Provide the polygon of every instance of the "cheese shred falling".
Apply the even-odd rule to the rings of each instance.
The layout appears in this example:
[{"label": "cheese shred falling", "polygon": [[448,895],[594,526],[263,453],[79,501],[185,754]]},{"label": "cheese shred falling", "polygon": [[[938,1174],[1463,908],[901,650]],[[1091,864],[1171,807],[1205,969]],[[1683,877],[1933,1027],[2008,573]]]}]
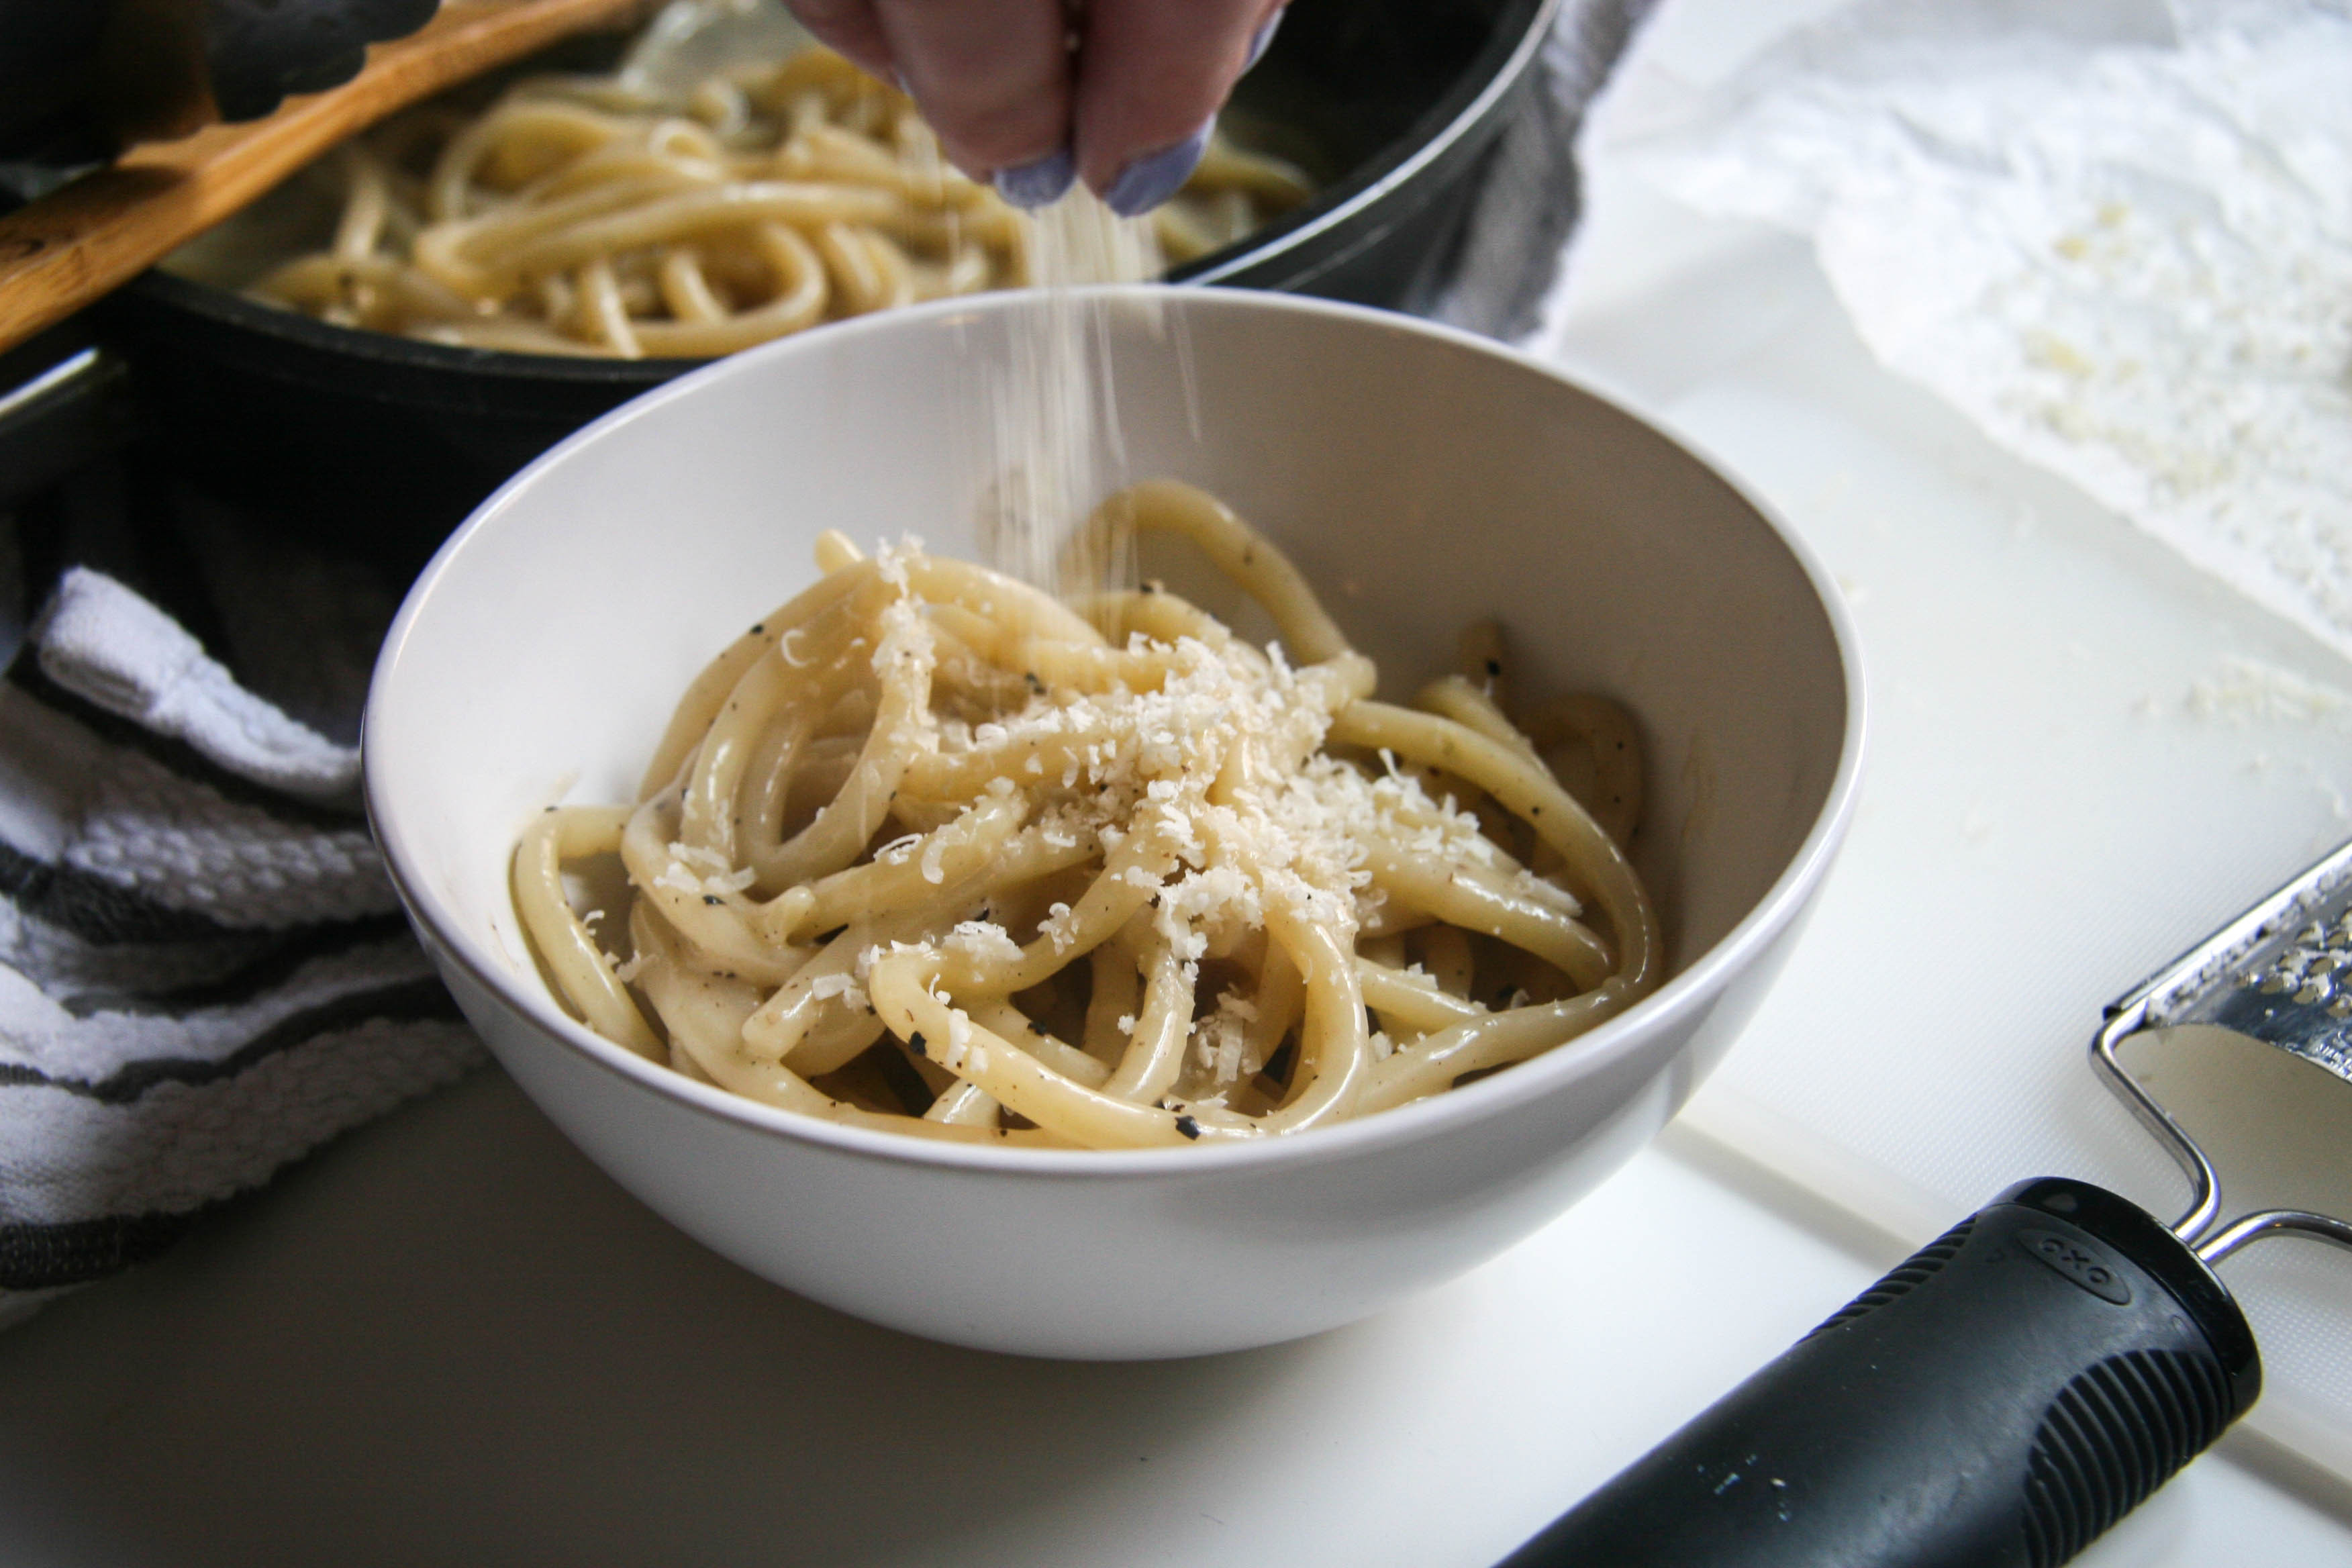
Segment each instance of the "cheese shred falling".
[{"label": "cheese shred falling", "polygon": [[[1293,1133],[1413,1101],[1559,1046],[1624,1009],[1655,984],[1661,958],[1654,915],[1621,848],[1640,798],[1630,719],[1602,698],[1566,698],[1521,731],[1506,714],[1500,639],[1490,627],[1465,638],[1465,673],[1433,682],[1410,709],[1373,700],[1374,668],[1350,647],[1286,557],[1226,508],[1188,486],[1154,480],[1106,502],[1079,547],[1150,529],[1186,537],[1271,615],[1282,642],[1258,649],[1165,591],[1103,593],[1072,605],[994,573],[901,546],[865,556],[835,534],[820,542],[821,580],[722,652],[688,689],[633,806],[567,806],[540,815],[517,847],[512,885],[526,931],[557,994],[592,1029],[686,1075],[789,1111],[929,1137],[1051,1147],[1172,1147]],[[630,881],[625,952],[610,952],[565,898],[565,867],[614,855]],[[1589,809],[1557,781],[1555,766],[1580,779]]]}]

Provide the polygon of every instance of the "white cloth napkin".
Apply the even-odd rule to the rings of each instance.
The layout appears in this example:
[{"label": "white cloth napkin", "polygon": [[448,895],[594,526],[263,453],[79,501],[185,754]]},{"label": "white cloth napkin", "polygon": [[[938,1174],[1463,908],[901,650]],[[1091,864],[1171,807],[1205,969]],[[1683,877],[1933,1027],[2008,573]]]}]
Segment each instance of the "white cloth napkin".
[{"label": "white cloth napkin", "polygon": [[1761,218],[1811,236],[1822,269],[1867,345],[1886,366],[1933,389],[2010,449],[2058,472],[2260,602],[2352,655],[2352,5],[2346,0],[1862,0],[1769,50],[1721,88],[1685,95],[1685,110],[1634,124],[1612,95],[1594,107],[1587,142],[1701,209]]},{"label": "white cloth napkin", "polygon": [[255,1185],[331,1137],[466,1070],[483,1055],[408,931],[352,796],[358,756],[239,687],[173,620],[113,579],[79,568],[67,574],[0,690],[0,1322],[163,1250],[211,1205]]}]

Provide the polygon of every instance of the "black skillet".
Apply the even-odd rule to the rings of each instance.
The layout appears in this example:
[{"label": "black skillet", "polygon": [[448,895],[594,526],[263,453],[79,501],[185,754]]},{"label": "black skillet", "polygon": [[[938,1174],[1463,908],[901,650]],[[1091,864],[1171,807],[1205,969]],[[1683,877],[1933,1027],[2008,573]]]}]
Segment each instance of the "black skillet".
[{"label": "black skillet", "polygon": [[[155,270],[101,307],[98,335],[130,363],[142,419],[173,467],[226,501],[297,529],[327,529],[396,562],[417,562],[499,481],[566,433],[698,362],[588,360],[458,348],[333,327]],[[1409,310],[1425,299],[1463,223],[1482,160],[1535,82],[1534,61],[1560,0],[1296,0],[1267,56],[1236,92],[1235,109],[1276,131],[1279,146],[1329,182],[1309,205],[1238,244],[1178,269],[1173,281],[1285,289]]]}]

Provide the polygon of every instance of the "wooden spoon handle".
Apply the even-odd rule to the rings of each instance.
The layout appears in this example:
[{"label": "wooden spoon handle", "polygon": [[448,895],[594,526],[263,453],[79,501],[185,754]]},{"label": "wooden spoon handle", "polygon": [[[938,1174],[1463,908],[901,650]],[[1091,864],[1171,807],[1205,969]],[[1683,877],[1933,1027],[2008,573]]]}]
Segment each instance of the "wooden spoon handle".
[{"label": "wooden spoon handle", "polygon": [[181,244],[245,206],[330,147],[404,106],[579,31],[626,21],[650,7],[649,0],[451,0],[427,26],[409,37],[373,47],[365,70],[343,87],[291,102],[262,120],[241,125],[215,124],[178,141],[145,144],[0,220],[0,352],[15,345],[132,278]]}]

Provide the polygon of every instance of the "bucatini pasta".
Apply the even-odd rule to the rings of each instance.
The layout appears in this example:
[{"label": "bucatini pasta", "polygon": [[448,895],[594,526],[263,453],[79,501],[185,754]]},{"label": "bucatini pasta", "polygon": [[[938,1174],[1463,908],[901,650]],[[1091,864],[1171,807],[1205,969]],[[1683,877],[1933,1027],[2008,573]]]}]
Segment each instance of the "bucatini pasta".
[{"label": "bucatini pasta", "polygon": [[[1373,700],[1374,667],[1352,648],[1286,557],[1225,507],[1189,486],[1156,480],[1114,497],[1090,526],[1185,537],[1272,616],[1280,642],[1259,649],[1164,589],[1100,594],[1071,605],[1004,576],[907,547],[866,556],[836,533],[819,543],[820,580],[720,653],[687,690],[633,805],[551,806],[520,838],[512,879],[522,923],[558,994],[593,1029],[651,1059],[753,1100],[816,1117],[943,1139],[1085,1148],[1175,1146],[1294,1133],[1403,1104],[1558,1047],[1624,1009],[1657,984],[1662,955],[1653,910],[1622,848],[1641,805],[1632,721],[1604,698],[1572,698],[1521,730],[1506,715],[1500,631],[1473,628],[1461,673],[1433,682],[1410,709]],[[566,894],[565,868],[616,855],[629,888],[619,906],[582,913]],[[1591,810],[1559,784],[1541,745],[1578,772]]]},{"label": "bucatini pasta", "polygon": [[[665,357],[715,356],[832,320],[934,298],[1042,281],[1034,225],[948,163],[908,98],[814,46],[780,62],[721,70],[679,98],[661,98],[630,77],[532,76],[516,82],[485,111],[426,103],[345,144],[312,173],[336,211],[331,238],[241,283],[252,297],[345,325],[442,342],[523,352]],[[1286,163],[1242,151],[1217,138],[1180,198],[1160,210],[1145,232],[1167,260],[1180,263],[1223,246],[1307,198],[1305,177]],[[210,282],[251,270],[249,251],[270,247],[258,224],[231,225],[179,265]]]}]

